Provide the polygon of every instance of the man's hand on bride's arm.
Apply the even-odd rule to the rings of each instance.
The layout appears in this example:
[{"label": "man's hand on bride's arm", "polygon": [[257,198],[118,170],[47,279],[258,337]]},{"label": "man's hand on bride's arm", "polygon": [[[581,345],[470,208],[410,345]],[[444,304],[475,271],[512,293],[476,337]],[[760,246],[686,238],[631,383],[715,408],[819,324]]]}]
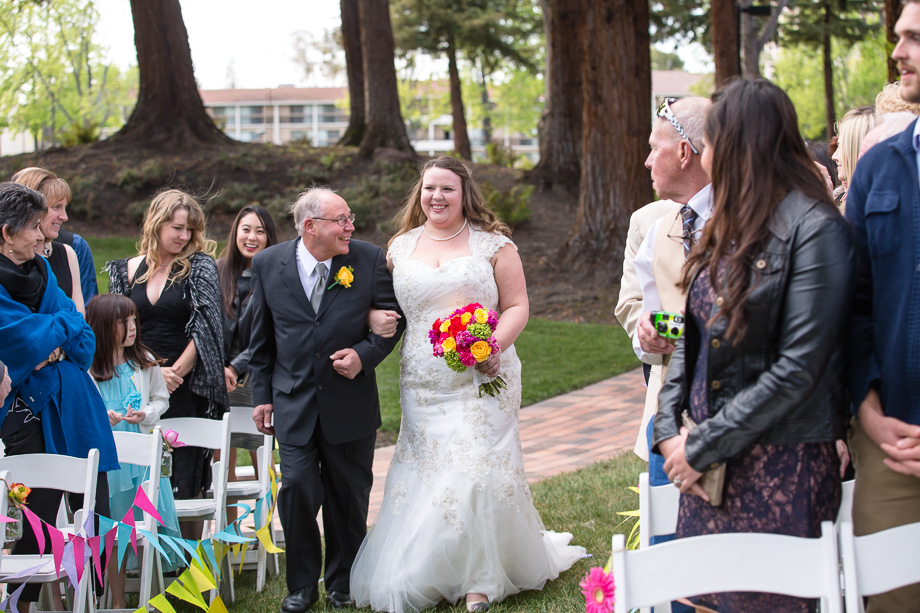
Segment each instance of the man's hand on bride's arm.
[{"label": "man's hand on bride's arm", "polygon": [[349,379],[353,379],[362,371],[362,364],[361,359],[355,350],[351,348],[346,348],[335,352],[329,358],[333,361],[333,367],[337,373]]},{"label": "man's hand on bride's arm", "polygon": [[386,338],[392,338],[397,329],[398,322],[401,317],[398,312],[390,310],[385,310],[371,309],[368,313],[367,320],[367,324],[373,334]]}]

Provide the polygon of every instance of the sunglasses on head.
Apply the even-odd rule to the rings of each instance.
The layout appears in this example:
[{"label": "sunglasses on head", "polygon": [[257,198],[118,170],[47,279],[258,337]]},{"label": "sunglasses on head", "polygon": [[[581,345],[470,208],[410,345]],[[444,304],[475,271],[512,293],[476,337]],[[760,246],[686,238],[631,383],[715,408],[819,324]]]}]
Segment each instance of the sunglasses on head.
[{"label": "sunglasses on head", "polygon": [[657,117],[668,120],[681,137],[681,138],[687,141],[693,153],[698,155],[699,151],[687,135],[670,106],[673,103],[678,99],[669,97],[663,100],[657,111]]}]

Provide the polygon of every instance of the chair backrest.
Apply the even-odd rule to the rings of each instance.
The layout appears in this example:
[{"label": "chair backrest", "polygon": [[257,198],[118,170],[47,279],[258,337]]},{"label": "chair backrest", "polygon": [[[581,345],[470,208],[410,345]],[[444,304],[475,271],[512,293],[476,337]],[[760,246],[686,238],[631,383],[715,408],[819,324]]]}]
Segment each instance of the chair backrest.
[{"label": "chair backrest", "polygon": [[90,516],[94,511],[99,455],[98,450],[94,448],[89,451],[87,459],[77,458],[65,455],[49,454],[25,454],[0,458],[0,471],[9,471],[14,479],[31,488],[46,488],[84,495],[82,509],[76,512],[74,522],[77,527],[82,526],[83,518]]},{"label": "chair backrest", "polygon": [[823,598],[823,612],[838,613],[842,612],[836,537],[832,522],[823,522],[821,537],[816,539],[800,538],[782,535],[742,533],[718,534],[680,539],[645,549],[630,551],[625,550],[625,536],[618,534],[613,536],[613,570],[616,589],[615,613],[625,613],[633,609],[700,594],[730,591],[768,592],[807,598]]},{"label": "chair backrest", "polygon": [[839,525],[839,533],[847,613],[860,613],[864,611],[862,600],[864,596],[871,596],[916,583],[920,583],[920,522],[893,528],[865,536],[854,537],[852,522],[845,522]]},{"label": "chair backrest", "polygon": [[836,520],[838,525],[844,522],[852,522],[852,511],[855,480],[849,480],[841,483],[842,494],[841,499],[841,503]]},{"label": "chair backrest", "polygon": [[253,412],[252,407],[230,406],[231,426],[231,432],[234,433],[248,434],[268,437],[258,430],[252,418]]},{"label": "chair backrest", "polygon": [[262,443],[257,450],[259,463],[257,479],[263,492],[267,491],[270,479],[268,470],[269,462],[274,462],[273,453],[273,437],[259,431],[252,418],[253,409],[249,407],[233,406],[230,408],[231,422],[231,433],[248,434],[262,437]]},{"label": "chair backrest", "polygon": [[649,474],[645,472],[639,475],[640,531],[640,548],[645,548],[649,546],[651,537],[675,533],[678,517],[680,490],[672,484],[651,487],[649,479]]},{"label": "chair backrest", "polygon": [[[10,480],[11,478],[9,471],[0,471],[0,516],[7,517],[9,512],[8,485],[12,483]],[[5,527],[6,524],[0,524],[0,556],[1,554],[6,542],[5,537],[6,532]]]},{"label": "chair backrest", "polygon": [[230,447],[230,413],[226,412],[220,420],[215,420],[200,418],[182,418],[164,419],[160,421],[160,428],[164,431],[172,429],[178,433],[179,440],[189,446],[205,448],[220,452],[220,461],[215,461],[212,467],[214,491],[213,495],[218,504],[222,506],[226,505],[226,486],[229,476],[229,465],[227,461]]},{"label": "chair backrest", "polygon": [[[129,464],[147,468],[147,477],[142,485],[149,500],[154,507],[158,506],[160,477],[162,458],[163,441],[160,427],[156,426],[151,434],[115,431],[113,433],[119,463]],[[156,527],[156,523],[153,517],[145,513],[144,518],[145,529],[152,532]],[[119,520],[122,518],[113,518]]]}]

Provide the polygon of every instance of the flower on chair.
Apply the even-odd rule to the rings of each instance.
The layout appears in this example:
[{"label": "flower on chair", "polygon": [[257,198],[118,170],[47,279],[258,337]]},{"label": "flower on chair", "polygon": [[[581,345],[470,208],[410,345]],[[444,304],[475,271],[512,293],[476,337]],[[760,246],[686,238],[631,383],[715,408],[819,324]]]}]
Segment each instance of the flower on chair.
[{"label": "flower on chair", "polygon": [[595,567],[589,570],[579,585],[586,599],[586,613],[612,613],[614,609],[614,601],[615,587],[612,575],[603,568]]},{"label": "flower on chair", "polygon": [[10,504],[13,508],[21,509],[25,505],[27,504],[27,499],[32,490],[22,483],[14,483],[9,487],[8,496]]}]

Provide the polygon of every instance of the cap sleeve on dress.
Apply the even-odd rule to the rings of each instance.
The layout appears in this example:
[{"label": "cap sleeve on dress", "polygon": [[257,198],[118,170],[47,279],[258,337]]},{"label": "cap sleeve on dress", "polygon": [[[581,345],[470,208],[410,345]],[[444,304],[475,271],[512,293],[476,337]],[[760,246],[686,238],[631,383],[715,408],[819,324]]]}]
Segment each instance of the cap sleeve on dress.
[{"label": "cap sleeve on dress", "polygon": [[488,232],[477,230],[474,231],[475,240],[472,243],[473,254],[490,260],[497,252],[500,249],[507,244],[511,244],[517,251],[517,247],[512,240],[503,234],[496,232]]},{"label": "cap sleeve on dress", "polygon": [[410,255],[413,246],[417,240],[418,228],[417,228],[396,237],[392,242],[388,248],[387,253],[388,258],[395,263],[396,261],[404,259]]}]

